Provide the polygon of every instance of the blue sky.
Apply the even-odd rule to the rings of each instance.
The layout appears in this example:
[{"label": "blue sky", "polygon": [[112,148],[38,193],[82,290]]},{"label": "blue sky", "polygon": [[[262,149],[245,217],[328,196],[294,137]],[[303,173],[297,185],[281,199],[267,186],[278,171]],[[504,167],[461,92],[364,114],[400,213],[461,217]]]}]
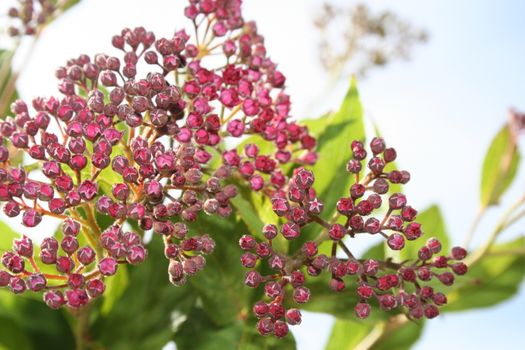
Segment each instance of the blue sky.
[{"label": "blue sky", "polygon": [[[509,0],[491,1],[413,0],[381,1],[369,1],[376,8],[390,8],[411,21],[426,28],[430,34],[429,43],[416,49],[410,62],[393,64],[386,68],[374,71],[359,86],[365,110],[379,125],[388,143],[398,149],[400,165],[411,171],[413,180],[405,189],[414,206],[423,208],[433,203],[440,203],[447,220],[447,226],[455,242],[460,243],[475,213],[478,201],[479,173],[484,153],[493,135],[505,121],[507,108],[511,106],[525,109],[524,91],[525,79],[525,1]],[[125,26],[143,25],[165,36],[187,23],[179,14],[185,1],[149,0],[120,0],[104,1],[86,0],[49,28],[36,49],[35,54],[20,81],[20,88],[24,97],[55,92],[54,67],[81,53],[90,54],[110,50],[109,37]],[[326,78],[317,60],[317,44],[311,20],[321,2],[317,0],[245,0],[245,17],[257,20],[260,30],[265,36],[269,52],[287,76],[287,84],[292,98],[294,115],[311,117],[319,114],[327,108],[335,108],[344,93],[346,79],[327,97],[313,105],[312,101],[321,94]],[[416,348],[421,350],[470,348],[483,349],[495,348],[518,349],[521,329],[525,323],[525,294],[522,288],[519,296],[495,308],[445,316],[430,322]],[[331,317],[309,314],[296,333],[300,350],[321,350],[330,330]],[[474,243],[482,242],[498,217],[498,210],[492,210],[482,224]],[[506,205],[525,190],[525,172],[523,168],[516,182],[502,202]],[[508,239],[523,233],[521,222],[501,238]]]}]

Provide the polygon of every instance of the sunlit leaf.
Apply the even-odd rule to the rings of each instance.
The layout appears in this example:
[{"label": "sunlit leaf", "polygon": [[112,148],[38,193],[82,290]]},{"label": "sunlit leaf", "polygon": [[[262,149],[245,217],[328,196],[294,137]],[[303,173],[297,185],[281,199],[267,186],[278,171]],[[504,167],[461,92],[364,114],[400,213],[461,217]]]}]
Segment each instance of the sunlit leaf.
[{"label": "sunlit leaf", "polygon": [[358,348],[362,349],[385,350],[401,350],[410,349],[413,344],[419,339],[422,331],[422,325],[408,320],[402,316],[398,316],[385,321],[373,324],[349,320],[337,319],[334,325],[327,345],[325,350],[352,350]]},{"label": "sunlit leaf", "polygon": [[449,239],[441,209],[436,205],[432,205],[432,206],[419,213],[415,221],[421,224],[424,234],[420,239],[412,241],[406,241],[405,246],[399,253],[398,261],[411,260],[417,259],[418,251],[424,245],[426,240],[430,238],[436,238],[441,242],[442,248],[441,252],[444,254],[448,254],[450,249],[449,244]]},{"label": "sunlit leaf", "polygon": [[104,300],[101,309],[102,314],[108,314],[116,303],[117,303],[122,295],[125,291],[129,284],[128,269],[126,265],[120,265],[116,274],[110,278],[106,279],[106,289],[104,295]]},{"label": "sunlit leaf", "polygon": [[248,323],[237,320],[223,326],[218,326],[209,319],[205,311],[199,308],[195,308],[190,314],[186,322],[184,322],[175,336],[175,341],[179,350],[191,350],[195,349],[204,350],[229,349],[236,350],[257,350],[261,349],[272,350],[295,350],[295,341],[291,333],[282,339],[278,339],[272,336],[264,337],[258,334],[255,328],[256,321],[250,319]]},{"label": "sunlit leaf", "polygon": [[470,266],[467,274],[457,279],[453,286],[449,288],[448,299],[448,305],[443,308],[444,311],[460,311],[474,308],[489,307],[495,305],[512,297],[517,293],[525,276],[525,255],[514,252],[525,249],[525,237],[519,237],[513,241],[493,246],[488,254]]},{"label": "sunlit leaf", "polygon": [[483,164],[481,180],[481,206],[485,207],[498,204],[501,197],[508,188],[514,179],[520,162],[520,154],[516,144],[516,140],[510,127],[506,125],[495,136],[485,156]]},{"label": "sunlit leaf", "polygon": [[105,348],[114,350],[139,349],[160,349],[170,341],[174,333],[172,326],[173,318],[177,315],[185,315],[192,307],[196,300],[197,296],[189,286],[181,287],[176,287],[169,283],[167,269],[168,263],[163,253],[163,246],[160,239],[154,239],[148,246],[148,258],[143,264],[136,266],[129,270],[129,285],[109,313],[98,315],[90,330],[90,336],[95,344],[99,344]]},{"label": "sunlit leaf", "polygon": [[[351,154],[350,145],[353,140],[365,141],[365,134],[363,116],[363,112],[355,80],[353,79],[339,110],[335,113],[327,114],[318,119],[304,122],[317,138],[318,146],[318,160],[312,169],[316,178],[314,187],[325,206],[322,215],[325,219],[330,220],[334,213],[337,200],[346,195],[349,187],[353,180],[346,170],[346,164]],[[317,236],[321,230],[320,226],[311,224],[303,229],[301,237],[292,243],[293,249],[299,249],[303,242]]]}]

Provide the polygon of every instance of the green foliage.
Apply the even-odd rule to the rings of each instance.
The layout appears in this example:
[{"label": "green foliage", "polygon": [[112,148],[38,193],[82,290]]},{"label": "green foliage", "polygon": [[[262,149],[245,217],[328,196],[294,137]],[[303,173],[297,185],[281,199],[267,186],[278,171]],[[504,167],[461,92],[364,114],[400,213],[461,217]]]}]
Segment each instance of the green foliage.
[{"label": "green foliage", "polygon": [[448,295],[449,302],[443,311],[460,311],[474,308],[489,307],[509,299],[517,293],[522,282],[525,276],[525,256],[521,254],[513,254],[513,251],[525,249],[525,237],[520,237],[512,241],[493,246],[486,256],[479,260],[469,267],[469,271],[467,275],[460,278],[454,284],[453,289]]},{"label": "green foliage", "polygon": [[[346,164],[351,154],[350,145],[351,140],[365,140],[363,113],[355,79],[353,79],[338,112],[326,114],[318,119],[304,121],[313,135],[317,138],[318,146],[317,150],[318,156],[318,161],[312,168],[316,178],[314,187],[325,206],[322,215],[325,219],[329,219],[334,215],[336,203],[339,198],[347,195],[348,188],[353,180],[346,171]],[[319,225],[309,225],[303,229],[301,237],[290,244],[293,250],[299,249],[306,240],[312,239],[320,233]],[[337,178],[337,185],[333,182]]]},{"label": "green foliage", "polygon": [[9,318],[5,318],[0,316],[0,349],[12,349],[29,350],[33,348],[29,341],[26,337],[22,329],[17,324],[12,322]]},{"label": "green foliage", "polygon": [[[316,175],[315,188],[319,196],[325,203],[325,214],[328,215],[334,212],[337,199],[345,195],[351,180],[351,176],[340,176],[346,173],[346,164],[350,155],[350,142],[353,140],[365,141],[365,134],[362,108],[355,79],[353,79],[344,99],[338,111],[334,113],[317,120],[306,123],[313,134],[317,136],[318,148],[318,161],[312,169]],[[334,178],[338,179],[337,186],[334,186]]]},{"label": "green foliage", "polygon": [[332,331],[327,344],[325,350],[349,350],[353,349],[369,334],[373,327],[374,326],[357,321],[342,319],[337,319],[333,326]]},{"label": "green foliage", "polygon": [[[311,290],[312,297],[309,302],[301,306],[302,309],[309,311],[327,313],[340,318],[349,319],[356,319],[354,312],[354,306],[359,302],[359,298],[355,292],[356,284],[351,282],[350,280],[345,281],[346,287],[343,291],[336,293],[329,288],[329,281],[330,277],[328,273],[323,273],[322,275],[316,278],[310,278],[306,286]],[[376,316],[372,312],[371,317]]]},{"label": "green foliage", "polygon": [[18,94],[11,80],[13,77],[11,65],[14,52],[6,50],[0,48],[0,103],[2,104],[0,107],[0,118],[3,119],[10,113],[10,105],[18,98]]},{"label": "green foliage", "polygon": [[[262,229],[265,224],[279,224],[280,221],[273,211],[270,200],[265,196],[255,193],[255,194],[244,187],[238,186],[240,191],[238,195],[230,201],[234,207],[238,216],[244,223],[247,227],[248,230],[244,231],[243,234],[250,234],[260,239],[265,240],[264,236],[262,233]],[[289,244],[290,242],[278,235],[273,241],[273,247],[278,251],[284,253],[288,252]]]},{"label": "green foliage", "polygon": [[[236,213],[228,219],[202,215],[189,227],[193,234],[211,234],[216,243],[216,252],[206,257],[207,266],[181,288],[169,284],[167,270],[168,264],[160,237],[154,237],[148,245],[148,258],[145,263],[131,268],[121,265],[116,276],[106,279],[107,286],[104,298],[89,307],[89,330],[85,340],[90,349],[160,349],[170,341],[175,341],[179,349],[291,350],[297,348],[292,334],[281,340],[257,335],[251,309],[254,302],[262,297],[262,288],[250,289],[242,284],[246,271],[239,262],[242,253],[237,242],[242,235],[250,233],[262,239],[261,229],[265,223],[279,224],[280,220],[271,210],[270,200],[239,185],[239,195],[231,201]],[[326,350],[346,350],[366,345],[370,349],[400,350],[410,348],[421,335],[423,324],[408,321],[398,312],[383,312],[375,304],[368,320],[358,320],[354,314],[354,307],[358,302],[355,279],[345,278],[346,288],[338,294],[329,288],[330,275],[324,272],[320,277],[307,279],[306,285],[312,293],[311,301],[301,306],[304,310],[327,313],[337,318]],[[305,122],[319,143],[319,162],[313,167],[316,177],[315,186],[320,199],[325,203],[324,218],[329,220],[334,216],[336,199],[345,196],[354,178],[344,170],[350,154],[349,144],[353,139],[365,140],[363,114],[355,81],[352,82],[339,111]],[[0,294],[0,349],[74,348],[73,330],[78,322],[73,314],[65,310],[57,312],[49,309],[31,293],[26,293],[23,299],[2,290]],[[525,249],[525,237],[510,242],[494,246],[487,255],[471,266],[469,274],[458,279],[448,294],[449,304],[443,311],[458,311],[495,305],[515,295],[525,274],[525,256],[507,252]],[[519,154],[509,129],[505,127],[496,136],[485,158],[482,183],[482,206],[489,206],[497,203],[514,178],[519,161]],[[379,259],[391,258],[396,262],[415,259],[423,241],[431,237],[439,238],[444,253],[449,253],[450,243],[444,219],[439,207],[433,205],[420,213],[416,220],[422,224],[425,235],[421,240],[406,243],[406,248],[394,255],[381,239],[365,253],[363,257]],[[273,241],[273,248],[281,252],[296,252],[304,241],[317,237],[322,230],[317,224],[304,227],[301,238],[291,242],[279,237]],[[0,251],[10,250],[12,240],[19,235],[0,221]],[[108,194],[113,183],[122,181],[112,171],[102,171],[97,178],[102,190]],[[96,216],[99,224],[103,229],[113,222],[108,216]],[[319,250],[329,252],[332,242],[324,242]],[[260,272],[267,275],[268,265],[264,263],[257,266]],[[82,176],[83,180],[92,176],[88,166]],[[290,298],[285,298],[288,307],[298,307]],[[257,135],[242,143],[258,142]],[[260,153],[267,154],[271,150],[262,148]],[[79,235],[81,246],[86,240]]]},{"label": "green foliage", "polygon": [[64,2],[61,3],[63,3],[62,7],[61,7],[63,11],[65,11],[76,5],[81,1],[79,0],[68,0]]},{"label": "green foliage", "polygon": [[7,224],[2,221],[0,221],[0,252],[11,249],[13,239],[17,239],[19,236],[19,234],[13,230]]},{"label": "green foliage", "polygon": [[405,248],[399,252],[399,260],[403,261],[408,259],[412,260],[417,259],[419,249],[423,245],[422,241],[433,237],[438,239],[442,243],[442,248],[441,252],[444,254],[448,254],[450,249],[449,244],[449,240],[443,216],[440,209],[436,204],[431,206],[417,215],[416,221],[421,224],[424,235],[421,239],[413,241],[406,241]]},{"label": "green foliage", "polygon": [[242,193],[237,196],[231,200],[231,204],[232,203],[241,219],[245,223],[249,230],[250,234],[257,236],[261,238],[263,237],[261,233],[262,229],[264,225],[252,203],[245,198],[246,194]]},{"label": "green foliage", "polygon": [[106,289],[104,293],[104,298],[103,303],[101,309],[101,314],[108,314],[120,298],[125,291],[129,284],[128,269],[126,265],[120,265],[117,272],[112,278],[106,279]]},{"label": "green foliage", "polygon": [[507,124],[495,136],[485,156],[483,164],[481,182],[481,206],[486,207],[498,204],[500,199],[512,182],[516,174],[520,160],[520,154],[516,144],[516,136]]},{"label": "green foliage", "polygon": [[404,316],[389,319],[389,320],[372,324],[357,321],[337,319],[333,327],[332,332],[325,350],[352,350],[358,347],[372,350],[401,350],[408,349],[415,343],[422,333],[422,324],[407,320]]},{"label": "green foliage", "polygon": [[194,349],[205,350],[225,349],[240,350],[257,350],[261,349],[272,350],[290,350],[295,349],[295,342],[293,336],[290,335],[283,339],[277,339],[274,337],[261,337],[257,332],[253,326],[257,320],[250,319],[248,323],[237,319],[226,325],[218,326],[207,316],[207,312],[201,308],[196,307],[189,313],[187,321],[183,323],[175,337],[177,348],[181,350],[190,350]]},{"label": "green foliage", "polygon": [[154,239],[148,246],[148,259],[144,263],[129,270],[129,285],[117,302],[108,314],[99,314],[91,328],[91,335],[95,343],[102,345],[108,349],[160,349],[173,338],[172,316],[178,314],[186,314],[192,307],[196,300],[196,296],[192,289],[187,287],[175,287],[169,283],[167,276],[167,261],[164,256],[162,242],[158,239]]},{"label": "green foliage", "polygon": [[251,291],[238,281],[243,281],[246,270],[239,263],[242,252],[238,247],[237,243],[240,237],[249,230],[242,222],[236,222],[232,220],[226,220],[219,218],[201,216],[193,226],[198,234],[211,234],[216,243],[216,248],[213,254],[206,257],[207,263],[206,268],[188,281],[202,301],[204,309],[210,319],[217,325],[227,324],[238,318],[242,310],[247,307],[247,294]]},{"label": "green foliage", "polygon": [[64,312],[52,310],[42,303],[40,298],[26,298],[14,295],[8,291],[4,290],[0,290],[0,349],[49,349],[74,348],[74,338],[66,317]]}]

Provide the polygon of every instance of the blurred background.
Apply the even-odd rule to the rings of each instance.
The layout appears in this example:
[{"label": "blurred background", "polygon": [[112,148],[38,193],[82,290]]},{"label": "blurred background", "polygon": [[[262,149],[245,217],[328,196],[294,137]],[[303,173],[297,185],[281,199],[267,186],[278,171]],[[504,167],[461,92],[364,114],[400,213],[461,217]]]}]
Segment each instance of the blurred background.
[{"label": "blurred background", "polygon": [[[395,2],[374,0],[362,5],[355,1],[283,0],[244,0],[245,19],[256,20],[261,33],[265,36],[268,51],[287,77],[288,92],[292,98],[294,117],[313,118],[338,107],[352,74],[357,74],[360,94],[367,117],[377,125],[389,144],[397,148],[400,166],[412,172],[412,180],[405,190],[414,206],[422,209],[434,203],[441,205],[454,244],[462,244],[478,208],[479,178],[484,155],[493,136],[507,120],[507,108],[525,109],[524,91],[525,81],[525,2],[513,0],[489,1],[431,1],[399,0]],[[56,92],[54,70],[68,59],[83,53],[114,52],[109,39],[124,27],[143,26],[159,35],[168,35],[187,24],[181,13],[186,0],[84,0],[52,23],[38,42],[29,61],[22,62],[23,51],[29,49],[24,42],[20,54],[15,57],[15,67],[25,66],[18,82],[18,91],[26,100],[38,95],[50,95]],[[522,284],[519,294],[496,307],[461,313],[450,313],[429,322],[415,348],[428,350],[448,348],[503,349],[520,349],[522,327],[525,322],[525,294]],[[300,350],[322,349],[330,334],[333,318],[323,314],[305,313],[302,326],[292,328]],[[484,218],[473,241],[473,247],[484,241],[499,215],[497,209],[491,209]],[[522,166],[518,179],[503,199],[503,207],[525,190],[525,173]],[[523,234],[523,224],[517,224],[500,238],[506,240]],[[10,1],[1,0],[0,13],[5,13]]]}]

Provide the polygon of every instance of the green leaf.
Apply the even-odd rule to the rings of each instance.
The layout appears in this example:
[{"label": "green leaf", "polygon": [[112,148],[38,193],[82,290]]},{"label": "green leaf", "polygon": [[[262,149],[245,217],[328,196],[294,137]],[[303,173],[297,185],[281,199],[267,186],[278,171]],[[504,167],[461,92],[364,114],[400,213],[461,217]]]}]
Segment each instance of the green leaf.
[{"label": "green leaf", "polygon": [[264,337],[260,335],[256,329],[257,319],[249,319],[244,323],[243,331],[238,348],[240,350],[258,350],[262,349],[269,350],[296,350],[296,344],[295,339],[291,331],[286,337],[279,339],[273,336]]},{"label": "green leaf", "polygon": [[0,347],[7,349],[27,350],[34,349],[31,343],[28,339],[28,336],[24,332],[18,325],[8,318],[0,316]]},{"label": "green leaf", "polygon": [[[0,348],[13,349],[70,349],[74,348],[74,338],[65,316],[66,312],[65,310],[56,311],[49,308],[41,301],[41,296],[36,300],[13,294],[3,288],[0,292]],[[24,296],[29,296],[28,291]],[[36,295],[38,293],[30,293]]]},{"label": "green leaf", "polygon": [[201,309],[195,309],[189,316],[188,320],[182,325],[180,331],[177,332],[174,339],[177,345],[177,349],[183,350],[188,349],[200,349],[204,350],[225,349],[233,349],[237,348],[242,335],[242,324],[236,323],[222,327],[218,326],[208,318],[205,311]]},{"label": "green leaf", "polygon": [[[350,145],[353,140],[365,141],[365,133],[362,108],[358,93],[355,79],[352,79],[350,87],[338,111],[315,120],[304,122],[318,139],[318,161],[312,169],[316,177],[314,186],[319,198],[323,201],[325,206],[322,215],[325,219],[330,220],[335,211],[337,200],[346,195],[353,179],[346,171],[346,165],[350,155]],[[309,225],[303,228],[301,237],[292,243],[293,250],[299,249],[306,240],[312,239],[318,235],[321,229],[319,225]],[[337,184],[333,180],[337,178]]]},{"label": "green leaf", "polygon": [[118,302],[120,298],[125,291],[129,284],[129,280],[127,266],[123,265],[120,265],[116,274],[110,278],[106,279],[106,289],[104,293],[104,300],[101,309],[101,314],[108,314],[111,310],[116,302]]},{"label": "green leaf", "polygon": [[351,350],[356,348],[366,336],[370,333],[373,328],[372,325],[356,321],[344,319],[337,319],[333,326],[332,331],[327,344],[324,350]]},{"label": "green leaf", "polygon": [[[322,123],[326,126],[318,136],[318,154],[319,158],[313,169],[316,176],[315,188],[319,195],[325,203],[325,212],[330,213],[334,211],[336,201],[347,192],[351,176],[340,176],[346,173],[346,164],[350,156],[350,143],[354,140],[364,141],[365,135],[362,106],[359,97],[355,79],[352,79],[350,87],[338,111],[337,112],[317,121]],[[339,179],[337,186],[334,186],[334,177]]]},{"label": "green leaf", "polygon": [[495,136],[486,154],[483,164],[481,180],[481,206],[485,207],[498,204],[501,197],[511,184],[515,177],[520,160],[520,155],[516,143],[516,138],[509,125],[505,125]]},{"label": "green leaf", "polygon": [[[355,291],[357,287],[356,281],[351,279],[345,279],[345,289],[340,292],[335,292],[329,288],[329,281],[332,276],[328,273],[323,273],[315,278],[307,279],[306,287],[310,289],[311,294],[311,298],[309,302],[301,305],[301,308],[308,311],[328,313],[338,318],[357,321],[359,319],[355,316],[354,309],[355,305],[361,301]],[[375,308],[368,318],[364,320],[360,320],[360,322],[373,324],[386,319],[390,315],[394,314],[381,311],[379,308]],[[293,301],[293,297],[290,297],[285,300],[289,303],[286,307],[298,307]]]},{"label": "green leaf", "polygon": [[418,251],[423,245],[422,241],[431,238],[436,238],[441,242],[442,248],[442,252],[447,253],[449,252],[449,239],[444,220],[441,210],[437,205],[433,205],[417,215],[416,222],[421,223],[424,234],[422,239],[411,241],[406,241],[405,248],[400,251],[398,259],[400,261],[417,259]]},{"label": "green leaf", "polygon": [[20,237],[20,236],[17,232],[13,231],[9,225],[0,220],[0,252],[4,253],[3,252],[12,248],[12,241],[15,239]]},{"label": "green leaf", "polygon": [[197,221],[189,227],[197,234],[210,234],[215,241],[216,245],[215,251],[206,257],[206,268],[187,280],[201,299],[208,316],[215,324],[220,325],[228,324],[237,319],[241,313],[246,307],[251,289],[244,286],[243,282],[246,271],[239,262],[242,252],[237,243],[240,237],[249,230],[242,221],[227,220],[223,218],[211,217],[201,215]]},{"label": "green leaf", "polygon": [[[229,201],[236,208],[236,213],[249,229],[249,232],[243,232],[246,233],[250,233],[254,236],[262,240],[265,240],[262,229],[265,224],[271,224],[280,225],[280,218],[273,212],[271,203],[268,197],[255,192],[239,184],[237,184],[240,193],[234,198]],[[280,235],[272,241],[273,248],[282,253],[288,253],[289,242]]]},{"label": "green leaf", "polygon": [[368,249],[363,255],[363,259],[368,259],[385,260],[385,252],[386,246],[384,242],[379,242]]},{"label": "green leaf", "polygon": [[391,325],[387,323],[386,329],[382,335],[373,345],[369,350],[408,350],[415,344],[422,334],[423,328],[423,324],[410,321],[407,321],[400,324],[395,324]]},{"label": "green leaf", "polygon": [[236,197],[231,199],[230,201],[236,209],[238,214],[247,226],[252,235],[255,235],[261,237],[261,232],[264,225],[255,209],[252,204],[242,195],[237,195]]},{"label": "green leaf", "polygon": [[174,338],[179,350],[191,350],[195,349],[204,350],[226,349],[249,350],[257,350],[261,349],[272,350],[295,350],[295,341],[291,333],[281,340],[274,337],[264,337],[258,334],[255,327],[256,321],[251,319],[245,322],[237,320],[224,326],[217,326],[213,321],[209,319],[206,312],[200,308],[194,308],[186,320],[179,329]]},{"label": "green leaf", "polygon": [[76,5],[81,1],[79,0],[67,0],[62,6],[62,11],[65,11]]},{"label": "green leaf", "polygon": [[162,240],[157,236],[148,245],[148,259],[143,263],[129,270],[129,285],[108,314],[100,314],[95,320],[90,330],[90,336],[94,344],[99,344],[99,348],[103,348],[115,350],[140,349],[160,349],[173,338],[174,330],[172,326],[175,316],[187,314],[194,304],[197,296],[190,286],[176,287],[169,283],[167,270],[168,262],[164,256]]},{"label": "green leaf", "polygon": [[358,348],[380,350],[402,350],[409,349],[419,338],[422,332],[422,324],[415,323],[408,320],[403,316],[398,316],[385,321],[374,324],[370,324],[356,321],[337,319],[333,327],[332,332],[325,350],[350,350]]},{"label": "green leaf", "polygon": [[6,115],[10,114],[10,105],[18,98],[18,94],[11,80],[12,76],[12,68],[11,70],[12,59],[15,52],[6,50],[0,49],[0,101],[2,101],[3,106],[0,106],[0,119],[4,119]]},{"label": "green leaf", "polygon": [[512,241],[493,246],[490,251],[486,255],[469,267],[469,271],[466,275],[456,279],[456,281],[448,295],[448,304],[443,309],[443,311],[460,311],[475,308],[490,307],[506,300],[514,296],[518,291],[525,276],[525,255],[513,253],[513,251],[525,249],[525,237],[520,237]]},{"label": "green leaf", "polygon": [[[110,195],[114,184],[123,182],[122,177],[117,173],[110,168],[112,167],[107,167],[101,171],[97,178],[97,182],[102,190],[104,194]],[[115,147],[111,155],[112,160],[116,156],[124,154],[121,148]]]}]

